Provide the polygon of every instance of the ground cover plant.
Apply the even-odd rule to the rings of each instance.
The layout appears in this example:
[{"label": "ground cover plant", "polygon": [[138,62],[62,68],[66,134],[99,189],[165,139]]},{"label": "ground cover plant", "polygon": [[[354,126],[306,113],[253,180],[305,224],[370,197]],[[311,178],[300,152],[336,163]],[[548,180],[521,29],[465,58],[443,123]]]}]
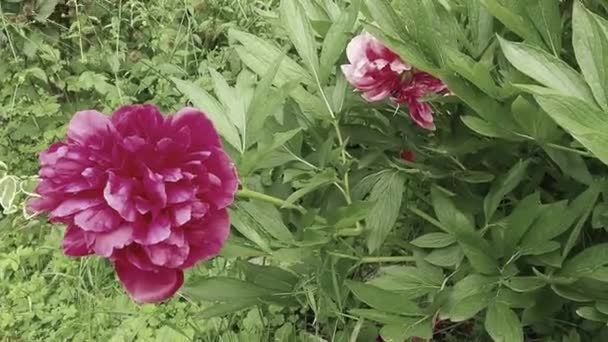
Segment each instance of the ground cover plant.
[{"label": "ground cover plant", "polygon": [[601,341],[608,339],[608,265],[606,179],[608,5],[604,1],[444,0],[374,0],[186,1],[179,4],[157,1],[2,1],[2,85],[0,92],[2,177],[0,181],[1,229],[0,289],[0,330],[4,339],[36,340],[371,341]]}]

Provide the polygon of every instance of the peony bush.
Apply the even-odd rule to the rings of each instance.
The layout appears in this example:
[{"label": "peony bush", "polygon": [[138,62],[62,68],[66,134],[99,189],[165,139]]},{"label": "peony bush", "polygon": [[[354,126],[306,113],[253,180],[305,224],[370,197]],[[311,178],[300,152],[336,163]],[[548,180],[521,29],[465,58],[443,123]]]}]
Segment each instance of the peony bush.
[{"label": "peony bush", "polygon": [[[608,262],[606,186],[608,117],[607,82],[608,8],[600,1],[415,0],[279,1],[277,31],[287,46],[232,28],[227,35],[243,67],[233,84],[211,69],[212,94],[193,82],[171,77],[176,88],[192,106],[165,117],[153,105],[127,105],[108,116],[92,110],[75,113],[65,138],[41,153],[38,193],[28,207],[67,227],[62,247],[68,256],[95,255],[108,258],[127,293],[137,302],[166,301],[178,291],[185,299],[208,304],[197,319],[228,315],[256,306],[262,314],[281,312],[293,318],[271,334],[276,341],[299,341],[314,337],[329,341],[462,341],[491,339],[495,341],[600,341],[608,339]],[[189,277],[183,271],[219,254],[239,276]]]}]

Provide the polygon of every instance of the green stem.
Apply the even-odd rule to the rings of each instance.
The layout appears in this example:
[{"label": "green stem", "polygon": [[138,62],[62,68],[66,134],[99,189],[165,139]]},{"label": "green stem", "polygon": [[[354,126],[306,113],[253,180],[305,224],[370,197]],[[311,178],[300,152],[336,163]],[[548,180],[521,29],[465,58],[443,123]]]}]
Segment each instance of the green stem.
[{"label": "green stem", "polygon": [[[263,201],[274,205],[281,208],[285,208],[298,211],[303,215],[307,213],[307,210],[301,206],[288,203],[285,200],[258,192],[248,189],[244,188],[236,192],[238,193],[235,195],[240,198],[253,199]],[[318,223],[325,224],[328,222],[325,219],[319,216],[315,216],[314,220]]]},{"label": "green stem", "polygon": [[361,257],[353,256],[345,254],[333,252],[328,252],[328,254],[338,257],[353,260],[359,261],[359,262],[364,264],[375,263],[398,263],[415,261],[414,257],[410,256],[390,256],[368,257]]}]

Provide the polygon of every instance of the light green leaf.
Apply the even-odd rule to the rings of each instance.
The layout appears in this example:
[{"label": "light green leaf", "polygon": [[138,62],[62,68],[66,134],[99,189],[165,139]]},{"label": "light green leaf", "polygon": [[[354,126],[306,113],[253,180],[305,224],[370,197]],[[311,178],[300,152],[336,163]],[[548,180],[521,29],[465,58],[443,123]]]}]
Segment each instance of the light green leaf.
[{"label": "light green leaf", "polygon": [[213,83],[215,95],[227,110],[225,112],[228,118],[229,122],[239,130],[241,136],[241,140],[245,140],[246,134],[246,125],[245,108],[234,88],[230,87],[222,75],[210,68],[209,70]]},{"label": "light green leaf", "polygon": [[605,324],[608,323],[608,315],[601,312],[595,308],[593,307],[588,306],[584,307],[581,307],[576,310],[576,313],[581,317],[588,320],[599,322],[601,322]]},{"label": "light green leaf", "polygon": [[464,321],[474,316],[480,311],[484,309],[496,295],[495,291],[498,279],[495,277],[488,277],[477,274],[471,274],[466,277],[455,284],[449,295],[447,302],[441,309],[440,317],[443,319],[449,319],[455,322]]},{"label": "light green leaf", "polygon": [[492,15],[482,6],[478,0],[465,0],[469,25],[468,30],[471,38],[472,44],[471,52],[474,58],[480,56],[488,45],[493,35],[494,19]]},{"label": "light green leaf", "polygon": [[507,226],[504,233],[504,247],[505,253],[512,255],[515,251],[517,245],[521,239],[526,233],[541,212],[540,195],[537,191],[520,201],[511,214],[507,219]]},{"label": "light green leaf", "polygon": [[403,322],[398,324],[390,324],[386,325],[379,331],[384,341],[404,341],[412,337],[417,337],[423,339],[431,339],[433,335],[432,322],[432,318],[425,319],[407,319]]},{"label": "light green leaf", "polygon": [[443,273],[439,268],[432,267],[430,271],[415,267],[407,266],[392,266],[380,268],[380,274],[375,278],[369,281],[368,284],[373,285],[386,290],[397,291],[408,298],[416,298],[440,289],[444,278]]},{"label": "light green leaf", "polygon": [[405,321],[409,321],[409,319],[405,317],[393,314],[386,313],[378,310],[372,309],[352,309],[348,311],[352,315],[366,319],[384,324],[400,324]]},{"label": "light green leaf", "polygon": [[522,324],[514,311],[509,308],[506,304],[495,300],[488,308],[487,313],[486,311],[485,325],[486,330],[495,342],[513,342],[524,341]]},{"label": "light green leaf", "polygon": [[319,81],[323,85],[327,80],[332,70],[345,50],[347,43],[351,37],[353,28],[356,22],[361,0],[358,0],[353,2],[347,10],[341,12],[337,20],[331,26],[323,42],[320,59]]},{"label": "light green leaf", "polygon": [[565,261],[561,271],[557,274],[560,276],[569,277],[586,277],[592,275],[597,270],[608,264],[608,243],[601,243],[587,248],[572,258]]},{"label": "light green leaf", "polygon": [[493,125],[489,122],[481,118],[471,115],[466,115],[460,117],[464,124],[473,131],[483,136],[494,138],[501,138],[506,140],[515,141],[519,141],[523,140],[523,139],[512,134],[503,127]]},{"label": "light green leaf", "polygon": [[319,173],[315,175],[309,180],[299,189],[290,195],[285,201],[285,205],[291,205],[304,196],[320,188],[331,184],[336,181],[336,175],[334,169],[327,169],[325,172]]},{"label": "light green leaf", "polygon": [[435,249],[424,258],[424,260],[431,264],[442,267],[449,267],[456,266],[461,263],[464,257],[463,249],[458,245],[454,245],[445,248]]},{"label": "light green leaf", "polygon": [[411,241],[410,243],[415,246],[422,248],[440,248],[449,246],[457,242],[453,235],[448,234],[444,233],[430,233],[421,236]]},{"label": "light green leaf", "polygon": [[560,10],[560,0],[544,0],[540,1],[532,1],[527,4],[528,16],[532,19],[531,21],[538,31],[554,56],[559,56],[561,54],[562,38],[562,22]]},{"label": "light green leaf", "polygon": [[235,209],[229,209],[229,212],[232,226],[246,238],[258,246],[262,250],[267,253],[272,253],[268,239],[262,236],[261,234],[263,230],[251,215],[244,210],[238,210],[238,202]]},{"label": "light green leaf", "polygon": [[205,113],[213,123],[218,132],[224,139],[228,143],[237,149],[237,150],[242,152],[241,140],[237,129],[229,119],[223,107],[216,99],[203,89],[191,82],[182,80],[175,78],[171,78],[178,90],[188,98],[193,105]]},{"label": "light green leaf", "polygon": [[405,189],[405,180],[400,172],[390,172],[382,175],[371,191],[369,201],[376,203],[371,212],[366,219],[367,241],[367,246],[370,253],[376,251],[383,243],[395,224],[398,218]]},{"label": "light green leaf", "polygon": [[290,230],[284,224],[280,213],[277,208],[270,204],[259,201],[254,200],[247,202],[239,202],[238,208],[247,212],[250,216],[256,220],[259,225],[266,233],[280,241],[287,243],[293,243],[295,240]]},{"label": "light green leaf", "polygon": [[319,62],[316,49],[316,44],[313,31],[309,21],[299,1],[295,0],[281,0],[279,10],[283,27],[287,32],[298,53],[313,74],[318,78],[319,70]]},{"label": "light green leaf", "polygon": [[608,110],[608,22],[604,19],[588,11],[581,2],[575,0],[574,4],[572,24],[573,28],[573,43],[575,55],[582,72],[597,101],[604,110]]},{"label": "light green leaf", "polygon": [[[261,304],[261,301],[257,298],[252,298],[240,299],[237,301],[232,301],[213,305],[204,309],[196,315],[197,318],[202,319],[209,319],[215,317],[223,316],[241,311],[256,305]],[[189,289],[185,289],[185,292],[188,293]]]},{"label": "light green leaf", "polygon": [[182,291],[188,296],[204,301],[237,301],[255,299],[271,295],[275,292],[270,289],[264,288],[242,280],[225,277],[215,277],[213,278],[207,278],[198,280],[184,287]]},{"label": "light green leaf", "polygon": [[239,270],[242,270],[247,281],[268,289],[276,290],[279,293],[287,293],[291,292],[298,281],[298,277],[290,272],[275,266],[265,266],[253,264],[252,262],[238,261]]},{"label": "light green leaf", "polygon": [[480,2],[486,9],[489,12],[501,22],[509,29],[521,37],[529,40],[533,42],[541,42],[540,38],[536,30],[530,21],[526,18],[521,16],[519,13],[511,11],[510,8],[503,6],[499,0],[479,0]]},{"label": "light green leaf", "polygon": [[12,207],[15,200],[17,194],[18,188],[18,180],[13,176],[4,176],[0,181],[0,205],[3,209],[4,214],[14,213],[17,209]]},{"label": "light green leaf", "polygon": [[374,21],[379,24],[384,32],[391,36],[396,37],[401,37],[402,28],[399,17],[388,0],[365,0],[366,6],[371,14]]},{"label": "light green leaf", "polygon": [[587,85],[581,75],[560,59],[536,47],[522,43],[515,43],[507,41],[499,37],[501,47],[505,56],[514,67],[531,78],[548,87],[561,93],[562,95],[575,97],[588,103],[594,105],[595,101]]},{"label": "light green leaf", "polygon": [[[229,39],[238,41],[242,46],[235,46],[237,53],[245,65],[251,69],[259,75],[264,75],[278,58],[285,54],[273,44],[257,37],[251,34],[233,29],[229,29]],[[293,81],[302,82],[308,85],[315,86],[315,81],[308,72],[291,58],[285,57],[277,73],[274,84],[280,86],[285,83]]]},{"label": "light green leaf", "polygon": [[563,128],[604,163],[608,165],[608,119],[605,112],[599,111],[596,107],[589,104],[576,98],[561,95],[537,94],[534,97],[545,112],[549,115]]},{"label": "light green leaf", "polygon": [[542,279],[535,277],[514,277],[504,281],[504,285],[517,292],[531,292],[540,289],[548,284]]},{"label": "light green leaf", "polygon": [[498,178],[492,185],[489,192],[484,199],[484,213],[486,222],[489,223],[503,198],[517,187],[525,175],[529,162],[530,161],[520,161],[512,167],[506,174]]},{"label": "light green leaf", "polygon": [[424,312],[412,301],[405,298],[401,294],[381,289],[371,285],[351,281],[347,281],[346,285],[358,299],[375,309],[385,312],[390,313],[407,316],[423,316]]}]

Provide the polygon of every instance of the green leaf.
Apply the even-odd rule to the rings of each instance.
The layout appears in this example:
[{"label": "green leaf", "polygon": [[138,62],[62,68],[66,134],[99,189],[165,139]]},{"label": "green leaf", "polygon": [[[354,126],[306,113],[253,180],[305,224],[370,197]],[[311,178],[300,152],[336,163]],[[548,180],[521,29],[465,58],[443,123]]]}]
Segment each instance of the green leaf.
[{"label": "green leaf", "polygon": [[530,2],[527,5],[528,14],[532,20],[532,23],[536,28],[542,37],[545,43],[549,48],[553,55],[558,56],[561,54],[562,38],[562,23],[560,9],[560,0],[544,0],[542,1]]},{"label": "green leaf", "polygon": [[604,323],[608,323],[608,315],[601,312],[596,309],[597,308],[586,306],[588,307],[581,307],[576,310],[576,313],[581,317],[588,320],[600,322]]},{"label": "green leaf", "polygon": [[267,256],[267,253],[258,249],[254,248],[250,245],[244,242],[246,240],[231,235],[222,248],[220,255],[226,258],[248,258],[262,256]]},{"label": "green leaf", "polygon": [[213,123],[218,132],[224,139],[228,143],[237,149],[238,151],[243,152],[239,135],[237,128],[232,123],[229,119],[222,105],[207,92],[198,86],[191,82],[182,80],[175,78],[171,78],[178,90],[188,98],[193,105],[205,113]]},{"label": "green leaf", "polygon": [[328,224],[338,229],[343,228],[349,228],[354,226],[357,222],[361,221],[366,218],[373,209],[374,204],[370,202],[366,201],[356,201],[345,207],[338,208],[334,211],[328,215],[326,215],[327,221],[328,219]]},{"label": "green leaf", "polygon": [[[259,75],[264,75],[278,58],[285,54],[278,48],[272,44],[251,34],[239,31],[234,29],[229,29],[229,39],[238,41],[242,46],[235,46],[237,53],[245,65],[251,69]],[[276,86],[280,86],[288,82],[294,81],[301,82],[311,86],[315,86],[315,81],[307,71],[292,59],[288,57],[284,57],[284,59],[280,66],[274,81]]]},{"label": "green leaf", "polygon": [[514,311],[509,308],[506,304],[495,300],[487,309],[485,321],[485,329],[495,342],[513,342],[524,341],[522,324]]},{"label": "green leaf", "polygon": [[256,220],[259,225],[266,233],[280,241],[287,243],[293,243],[295,240],[290,230],[285,225],[278,209],[272,205],[261,201],[253,200],[248,202],[239,202],[238,206],[239,210],[243,210]]},{"label": "green leaf", "polygon": [[511,105],[511,111],[515,120],[521,128],[522,131],[533,138],[541,144],[544,142],[550,142],[560,135],[559,129],[555,122],[538,106],[529,101],[523,96],[518,96],[516,100]]},{"label": "green leaf", "polygon": [[521,239],[526,233],[541,212],[540,193],[536,192],[521,200],[507,219],[507,226],[504,232],[504,248],[506,255],[512,255],[515,251],[517,245]]},{"label": "green leaf", "polygon": [[587,248],[575,256],[565,261],[561,270],[558,274],[560,276],[577,278],[590,276],[597,270],[608,264],[608,243],[601,243]]},{"label": "green leaf", "polygon": [[371,191],[369,201],[375,202],[374,207],[366,219],[367,241],[367,246],[370,253],[376,251],[383,243],[395,224],[398,218],[405,189],[405,178],[398,172],[389,172],[382,175]]},{"label": "green leaf", "polygon": [[432,318],[428,318],[423,320],[410,319],[398,324],[389,324],[384,326],[380,331],[380,335],[384,341],[405,341],[412,337],[417,337],[423,339],[431,339],[433,335],[432,322]]},{"label": "green leaf", "polygon": [[605,113],[586,103],[576,98],[561,95],[537,94],[534,97],[545,112],[551,116],[558,124],[572,135],[577,140],[605,164],[608,164],[608,120]]},{"label": "green leaf", "polygon": [[279,10],[283,27],[287,32],[298,53],[313,74],[318,78],[319,70],[319,62],[316,49],[316,44],[313,31],[309,21],[300,3],[296,0],[281,0]]},{"label": "green leaf", "polygon": [[381,289],[372,285],[350,281],[346,281],[346,285],[358,299],[375,309],[385,312],[390,313],[407,316],[423,316],[424,312],[414,302],[404,298],[401,294]]},{"label": "green leaf", "polygon": [[486,9],[489,12],[501,22],[509,29],[521,37],[534,42],[540,42],[540,37],[531,22],[517,13],[510,10],[510,8],[503,6],[499,0],[479,0],[480,2]]},{"label": "green leaf", "polygon": [[583,158],[578,154],[553,148],[550,146],[543,146],[544,150],[551,159],[557,164],[564,174],[569,176],[583,184],[591,185],[593,181],[593,178]]},{"label": "green leaf", "polygon": [[298,277],[290,272],[275,266],[263,266],[244,261],[239,261],[238,266],[243,272],[247,281],[251,282],[264,288],[275,290],[279,293],[288,293],[293,291],[294,287],[298,281]]},{"label": "green leaf", "polygon": [[257,85],[251,102],[248,108],[246,116],[247,120],[246,127],[248,134],[246,137],[246,147],[249,147],[259,140],[259,136],[263,128],[266,119],[272,115],[274,111],[278,108],[284,99],[283,92],[273,92],[272,85],[285,57],[284,55],[280,55],[266,71]]},{"label": "green leaf", "polygon": [[405,317],[386,313],[378,310],[372,309],[352,309],[348,311],[352,315],[366,319],[384,324],[400,324],[405,321],[409,321],[409,319]]},{"label": "green leaf", "polygon": [[310,179],[304,183],[302,187],[290,195],[285,201],[284,206],[293,204],[301,198],[310,193],[322,187],[326,186],[335,182],[336,180],[336,175],[334,169],[326,169],[324,172],[316,174]]},{"label": "green leaf", "polygon": [[415,246],[422,248],[440,248],[449,246],[457,242],[453,235],[448,234],[444,233],[430,233],[421,236],[411,241],[410,243]]},{"label": "green leaf", "polygon": [[495,291],[498,279],[495,277],[488,277],[477,274],[471,274],[456,283],[450,293],[446,304],[441,309],[440,317],[443,319],[450,319],[451,321],[458,322],[469,319],[485,308],[496,295]]},{"label": "green leaf", "polygon": [[245,299],[241,299],[237,301],[221,303],[213,305],[204,309],[196,315],[197,318],[202,319],[207,319],[215,317],[223,316],[241,311],[261,303],[258,298],[247,298]]},{"label": "green leaf", "polygon": [[226,301],[249,300],[271,295],[276,291],[261,287],[248,282],[237,279],[225,277],[215,277],[213,278],[207,278],[199,280],[183,288],[183,291],[186,295],[202,301]]},{"label": "green leaf", "polygon": [[424,258],[424,260],[434,265],[442,267],[449,267],[456,266],[461,263],[464,257],[463,249],[459,245],[456,245],[445,248],[435,249]]},{"label": "green leaf", "polygon": [[564,62],[559,59],[536,47],[522,43],[515,43],[507,41],[499,37],[500,44],[505,56],[514,67],[531,78],[563,95],[574,97],[587,102],[591,105],[596,103],[587,85],[581,75]]},{"label": "green leaf", "polygon": [[[401,33],[402,31],[400,23],[400,18],[394,10],[391,4],[388,0],[365,0],[365,4],[372,16],[373,20],[381,25],[382,30],[391,36],[396,37],[401,37]],[[381,40],[386,43],[382,38]]]},{"label": "green leaf", "polygon": [[60,0],[40,0],[36,1],[36,14],[35,19],[40,22],[44,22],[51,16],[55,9],[59,1]]},{"label": "green leaf", "polygon": [[471,115],[466,115],[460,117],[464,124],[473,131],[483,136],[494,138],[501,138],[506,140],[515,141],[519,141],[523,140],[523,139],[512,134],[508,131],[501,127],[495,125],[481,118]]},{"label": "green leaf", "polygon": [[0,205],[3,209],[4,214],[14,213],[17,209],[12,207],[15,200],[17,194],[18,188],[18,183],[17,179],[13,176],[4,176],[0,181]]},{"label": "green leaf", "polygon": [[232,226],[246,238],[258,246],[262,250],[267,253],[272,253],[268,239],[261,234],[263,229],[251,215],[244,210],[239,210],[237,202],[235,209],[229,209],[229,212]]},{"label": "green leaf", "polygon": [[432,291],[439,290],[444,280],[443,274],[440,269],[435,268],[431,271],[423,270],[419,268],[408,266],[392,266],[380,268],[380,274],[375,278],[369,281],[368,284],[373,285],[386,290],[397,291],[407,296],[407,298],[416,298],[424,295]]},{"label": "green leaf", "polygon": [[516,164],[504,175],[498,178],[492,185],[489,192],[484,199],[484,212],[486,223],[490,222],[494,214],[503,198],[517,187],[525,175],[529,162],[528,160],[524,161],[520,161]]},{"label": "green leaf", "polygon": [[353,28],[356,22],[361,0],[355,0],[347,10],[341,12],[337,20],[331,26],[323,42],[320,58],[319,80],[321,84],[325,84],[333,68],[336,64],[343,53],[347,44],[351,37]]},{"label": "green leaf", "polygon": [[514,277],[504,281],[504,285],[517,292],[531,292],[539,289],[543,287],[547,284],[544,280],[536,277]]},{"label": "green leaf", "polygon": [[592,13],[583,6],[579,1],[575,1],[574,5],[572,22],[573,32],[573,43],[575,55],[582,72],[597,101],[603,110],[608,110],[608,24],[606,20]]},{"label": "green leaf", "polygon": [[585,223],[587,221],[593,210],[596,202],[599,195],[599,190],[594,186],[590,186],[586,192],[579,196],[582,198],[581,203],[585,203],[581,207],[587,207],[584,209],[580,208],[583,212],[582,213],[578,212],[578,208],[572,215],[580,214],[580,218],[577,223],[572,230],[568,239],[564,247],[562,255],[562,261],[566,259],[571,250],[574,248],[577,243],[582,230]]}]

